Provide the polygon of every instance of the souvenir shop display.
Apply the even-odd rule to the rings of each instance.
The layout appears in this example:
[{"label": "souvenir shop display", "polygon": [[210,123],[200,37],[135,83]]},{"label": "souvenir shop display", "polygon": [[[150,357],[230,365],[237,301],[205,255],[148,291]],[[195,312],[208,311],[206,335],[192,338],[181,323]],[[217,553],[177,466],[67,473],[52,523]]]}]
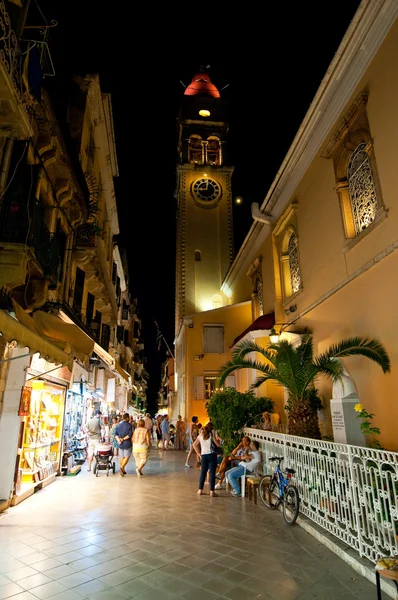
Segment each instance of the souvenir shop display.
[{"label": "souvenir shop display", "polygon": [[[24,410],[20,410],[22,415],[20,427],[19,438],[18,460],[16,467],[16,493],[20,492],[25,487],[33,486],[44,481],[59,472],[65,397],[65,388],[42,380],[35,380],[27,383],[22,390]],[[25,401],[30,396],[30,402]],[[29,392],[26,388],[31,388]]]},{"label": "souvenir shop display", "polygon": [[82,394],[69,390],[67,394],[64,425],[64,453],[69,455],[73,454],[74,459],[74,463],[79,462],[83,462],[86,458],[86,447],[87,449],[86,437],[83,431],[84,425],[87,420],[87,402]]}]

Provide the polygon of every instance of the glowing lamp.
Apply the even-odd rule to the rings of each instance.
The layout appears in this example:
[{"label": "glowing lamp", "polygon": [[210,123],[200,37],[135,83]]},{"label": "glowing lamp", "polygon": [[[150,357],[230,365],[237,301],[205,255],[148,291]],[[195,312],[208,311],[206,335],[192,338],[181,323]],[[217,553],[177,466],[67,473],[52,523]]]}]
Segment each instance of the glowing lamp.
[{"label": "glowing lamp", "polygon": [[272,344],[277,344],[279,341],[279,335],[274,328],[272,328],[269,335],[270,340]]},{"label": "glowing lamp", "polygon": [[202,109],[200,110],[199,111],[199,115],[203,117],[209,117],[211,113],[210,112],[210,111],[206,109]]}]

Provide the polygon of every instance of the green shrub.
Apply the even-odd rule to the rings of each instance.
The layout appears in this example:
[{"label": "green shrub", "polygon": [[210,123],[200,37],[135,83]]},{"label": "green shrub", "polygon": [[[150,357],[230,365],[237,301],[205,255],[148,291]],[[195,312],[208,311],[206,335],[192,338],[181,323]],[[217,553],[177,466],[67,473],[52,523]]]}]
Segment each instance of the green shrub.
[{"label": "green shrub", "polygon": [[215,393],[206,405],[207,412],[219,435],[224,442],[223,447],[224,454],[229,453],[239,442],[241,438],[240,430],[245,426],[249,426],[253,424],[257,415],[263,412],[273,412],[274,406],[274,402],[266,397],[256,398],[253,392],[240,393],[234,388],[229,387],[221,391]]}]

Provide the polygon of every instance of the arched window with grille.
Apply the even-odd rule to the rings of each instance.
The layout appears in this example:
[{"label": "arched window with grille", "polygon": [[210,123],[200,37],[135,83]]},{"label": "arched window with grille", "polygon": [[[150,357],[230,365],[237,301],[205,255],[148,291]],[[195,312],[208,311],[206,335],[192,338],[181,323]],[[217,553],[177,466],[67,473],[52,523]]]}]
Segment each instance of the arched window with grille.
[{"label": "arched window with grille", "polygon": [[378,173],[375,148],[373,142],[367,112],[367,94],[361,92],[348,109],[332,134],[329,141],[322,153],[322,157],[333,160],[336,184],[335,189],[339,200],[345,239],[343,251],[347,252],[369,234],[387,218],[388,214],[383,202],[383,196]]},{"label": "arched window with grille", "polygon": [[347,171],[347,179],[356,235],[365,230],[374,220],[378,209],[376,192],[369,155],[366,151],[366,143],[362,141],[353,152],[349,161]]},{"label": "arched window with grille", "polygon": [[288,248],[289,268],[290,276],[291,290],[292,294],[293,294],[299,291],[301,286],[301,278],[299,261],[298,250],[298,240],[296,235],[293,231],[290,235],[288,243]]},{"label": "arched window with grille", "polygon": [[283,231],[281,243],[281,253],[280,257],[281,265],[281,276],[283,287],[282,293],[285,301],[295,294],[301,291],[302,287],[302,282],[299,255],[299,245],[295,227],[291,224]]}]

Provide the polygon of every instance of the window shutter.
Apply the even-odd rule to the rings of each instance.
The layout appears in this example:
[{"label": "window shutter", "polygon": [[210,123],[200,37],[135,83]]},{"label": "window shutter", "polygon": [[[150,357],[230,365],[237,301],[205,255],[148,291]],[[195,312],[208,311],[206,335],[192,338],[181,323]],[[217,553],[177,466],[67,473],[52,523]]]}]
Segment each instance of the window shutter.
[{"label": "window shutter", "polygon": [[195,399],[198,400],[204,400],[205,398],[204,377],[202,376],[195,376],[194,381],[194,385]]},{"label": "window shutter", "polygon": [[236,388],[235,379],[235,375],[230,375],[229,377],[228,375],[225,381],[224,387],[227,387]]},{"label": "window shutter", "polygon": [[224,326],[206,326],[206,324],[203,328],[204,348],[203,347],[204,353],[208,353],[221,354],[224,352]]}]

